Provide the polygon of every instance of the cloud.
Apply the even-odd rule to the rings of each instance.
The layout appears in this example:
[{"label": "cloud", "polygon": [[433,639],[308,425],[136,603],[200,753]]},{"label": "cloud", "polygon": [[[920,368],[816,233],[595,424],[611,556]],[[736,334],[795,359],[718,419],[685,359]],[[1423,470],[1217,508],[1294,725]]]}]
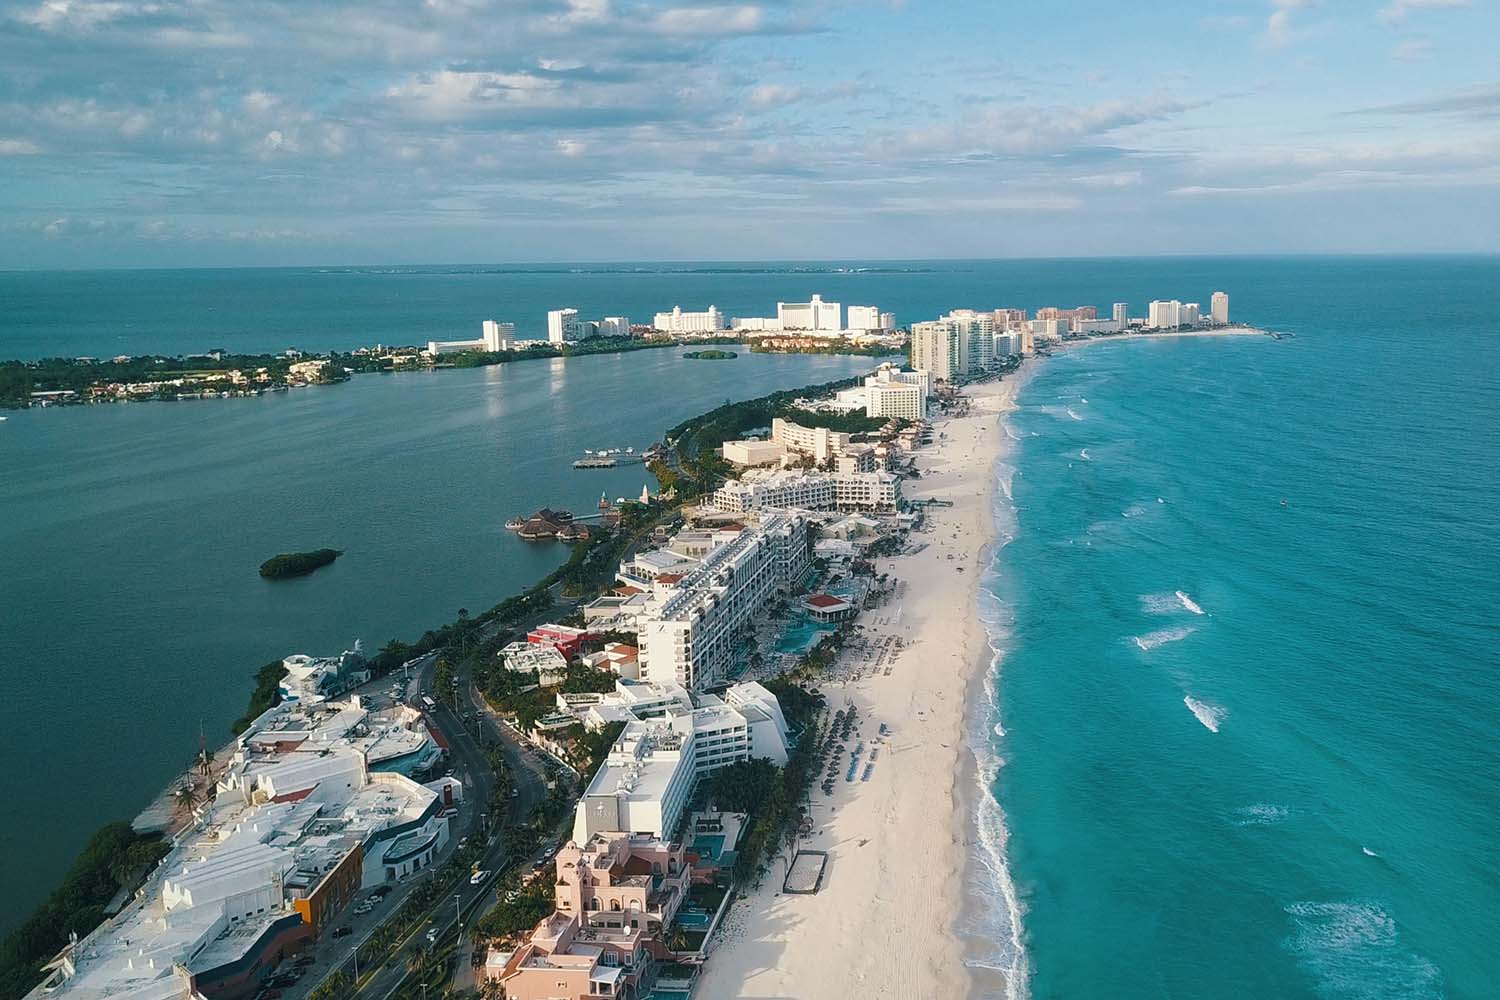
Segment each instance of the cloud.
[{"label": "cloud", "polygon": [[27,156],[40,154],[43,150],[36,143],[25,140],[0,138],[0,156]]},{"label": "cloud", "polygon": [[1377,17],[1384,22],[1390,24],[1401,24],[1412,12],[1448,11],[1470,7],[1469,0],[1395,0],[1377,12]]},{"label": "cloud", "polygon": [[1315,6],[1318,0],[1272,0],[1273,9],[1267,20],[1263,39],[1270,45],[1278,47],[1285,45],[1294,38],[1292,15],[1294,11]]},{"label": "cloud", "polygon": [[1435,96],[1360,109],[1349,113],[1360,115],[1437,115],[1466,117],[1478,120],[1487,120],[1500,117],[1500,83],[1475,86]]}]

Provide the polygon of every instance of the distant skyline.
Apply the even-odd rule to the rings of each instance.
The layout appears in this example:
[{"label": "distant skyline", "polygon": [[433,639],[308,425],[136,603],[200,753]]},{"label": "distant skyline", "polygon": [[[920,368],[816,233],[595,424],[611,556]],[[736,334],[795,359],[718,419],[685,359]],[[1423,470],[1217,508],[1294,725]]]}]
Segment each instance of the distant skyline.
[{"label": "distant skyline", "polygon": [[1492,50],[1500,15],[1486,0],[1168,2],[1149,5],[872,2],[627,2],[564,0],[288,3],[271,0],[0,0],[0,268],[138,266],[969,258],[1197,254],[1500,252],[1500,86]]}]

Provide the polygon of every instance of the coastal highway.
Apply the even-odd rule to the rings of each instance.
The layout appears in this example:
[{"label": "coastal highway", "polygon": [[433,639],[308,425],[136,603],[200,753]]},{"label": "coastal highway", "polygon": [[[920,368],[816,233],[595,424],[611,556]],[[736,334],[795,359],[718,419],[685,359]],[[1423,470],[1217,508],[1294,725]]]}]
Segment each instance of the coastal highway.
[{"label": "coastal highway", "polygon": [[[500,830],[490,830],[479,867],[491,874],[478,886],[461,881],[451,896],[436,903],[428,919],[420,923],[372,967],[360,968],[361,984],[358,995],[369,1000],[387,1000],[415,975],[408,967],[408,959],[419,951],[435,951],[426,938],[430,927],[438,928],[440,943],[451,940],[461,917],[467,927],[495,902],[495,882],[508,865],[522,859],[514,858]],[[420,706],[424,697],[433,697],[438,707],[427,714],[449,745],[454,772],[465,783],[465,801],[456,835],[479,841],[479,819],[495,784],[481,743],[448,704],[434,692],[436,656],[430,654],[411,665],[417,682],[409,700]],[[525,817],[547,794],[545,770],[530,752],[525,752],[485,708],[469,678],[463,676],[461,705],[466,715],[481,720],[480,733],[485,746],[498,743],[509,768],[517,795],[508,803],[508,816],[513,820]],[[440,983],[430,980],[428,989],[437,994]],[[435,979],[439,973],[435,970],[427,974]]]}]

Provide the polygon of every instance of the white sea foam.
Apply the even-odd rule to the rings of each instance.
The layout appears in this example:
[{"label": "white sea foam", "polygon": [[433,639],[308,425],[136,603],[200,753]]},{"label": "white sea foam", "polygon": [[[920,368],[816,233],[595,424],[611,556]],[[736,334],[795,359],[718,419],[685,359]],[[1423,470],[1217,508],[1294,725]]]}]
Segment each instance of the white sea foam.
[{"label": "white sea foam", "polygon": [[1153,631],[1139,636],[1132,637],[1131,641],[1144,652],[1148,652],[1166,644],[1182,640],[1192,634],[1196,629],[1191,626],[1181,626]]},{"label": "white sea foam", "polygon": [[1086,461],[1091,461],[1091,459],[1087,448],[1082,448],[1079,453],[1079,459]]},{"label": "white sea foam", "polygon": [[1204,727],[1215,733],[1219,732],[1220,726],[1228,713],[1226,709],[1199,700],[1189,695],[1184,698],[1185,704]]},{"label": "white sea foam", "polygon": [[1181,605],[1174,594],[1158,593],[1142,595],[1139,598],[1142,610],[1147,614],[1158,615],[1177,613],[1181,611]]},{"label": "white sea foam", "polygon": [[1360,848],[1365,855],[1374,858],[1378,858],[1381,856],[1376,852],[1367,847],[1363,846]]},{"label": "white sea foam", "polygon": [[1314,978],[1319,995],[1353,998],[1377,998],[1398,997],[1409,1000],[1441,997],[1444,993],[1441,972],[1432,962],[1403,946],[1395,919],[1379,903],[1363,900],[1333,902],[1300,901],[1285,908],[1293,929],[1282,945],[1294,955],[1299,965]]},{"label": "white sea foam", "polygon": [[[1022,907],[1008,868],[1007,844],[1009,834],[1003,811],[992,789],[1003,763],[999,742],[1006,737],[998,712],[998,675],[1013,623],[1012,612],[997,595],[1000,555],[1017,530],[1016,510],[1006,494],[997,493],[991,506],[998,532],[993,559],[978,587],[978,615],[992,652],[991,666],[982,686],[985,696],[975,700],[966,733],[975,766],[972,821],[974,825],[969,867],[976,877],[969,880],[967,910],[973,914],[974,925],[968,928],[966,966],[997,971],[1004,978],[1006,1000],[1021,1000],[1028,995],[1029,962],[1022,940]],[[997,474],[1007,477],[1006,467],[1002,465]]]},{"label": "white sea foam", "polygon": [[1082,421],[1086,418],[1079,414],[1071,407],[1067,407],[1065,410],[1067,416],[1076,421]]},{"label": "white sea foam", "polygon": [[1235,826],[1244,827],[1267,826],[1276,825],[1284,821],[1289,815],[1290,811],[1287,806],[1269,803],[1257,803],[1241,807],[1233,811],[1232,820]]},{"label": "white sea foam", "polygon": [[1176,590],[1175,596],[1184,609],[1196,615],[1203,615],[1205,611],[1187,594],[1181,590]]},{"label": "white sea foam", "polygon": [[1141,504],[1133,504],[1122,512],[1121,516],[1128,519],[1141,516],[1147,512],[1147,508]]}]

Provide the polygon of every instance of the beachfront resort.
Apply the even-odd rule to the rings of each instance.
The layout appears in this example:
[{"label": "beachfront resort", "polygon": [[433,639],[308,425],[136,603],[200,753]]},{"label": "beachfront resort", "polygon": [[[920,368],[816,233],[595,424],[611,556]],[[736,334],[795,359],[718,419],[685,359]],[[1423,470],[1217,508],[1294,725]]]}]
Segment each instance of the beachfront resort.
[{"label": "beachfront resort", "polygon": [[[944,931],[958,896],[962,719],[987,648],[971,608],[993,528],[988,500],[1002,443],[994,423],[1013,403],[1022,359],[1071,338],[1228,329],[1227,296],[1217,292],[1207,317],[1193,303],[1153,302],[1145,319],[1132,320],[1122,303],[1103,321],[1091,309],[954,311],[911,328],[911,367],[883,364],[857,384],[795,402],[804,423],[784,417],[718,448],[734,475],[688,503],[619,560],[611,585],[564,620],[537,623],[495,649],[495,666],[549,704],[516,734],[561,766],[592,738],[609,741],[581,787],[560,845],[528,882],[550,895],[552,912],[521,932],[488,939],[474,954],[474,977],[507,998],[722,996],[750,990],[815,996],[829,974],[822,945],[791,930],[816,914],[838,913],[850,934],[870,936],[898,918],[920,941],[925,966],[903,966],[895,956],[871,955],[871,971],[919,990],[956,987],[961,962]],[[427,713],[397,697],[387,706],[367,698],[371,675],[358,646],[338,657],[287,656],[275,706],[253,719],[226,756],[204,764],[212,793],[183,806],[165,858],[103,924],[58,953],[35,997],[240,1000],[261,994],[294,957],[327,935],[356,896],[407,882],[449,853],[464,782],[432,774],[445,748]],[[806,775],[784,839],[755,840],[759,816],[725,802],[718,776],[758,765]],[[819,299],[778,316],[842,330]],[[866,418],[860,433],[825,426],[850,413]],[[567,682],[579,670],[609,683],[580,690]]]}]

